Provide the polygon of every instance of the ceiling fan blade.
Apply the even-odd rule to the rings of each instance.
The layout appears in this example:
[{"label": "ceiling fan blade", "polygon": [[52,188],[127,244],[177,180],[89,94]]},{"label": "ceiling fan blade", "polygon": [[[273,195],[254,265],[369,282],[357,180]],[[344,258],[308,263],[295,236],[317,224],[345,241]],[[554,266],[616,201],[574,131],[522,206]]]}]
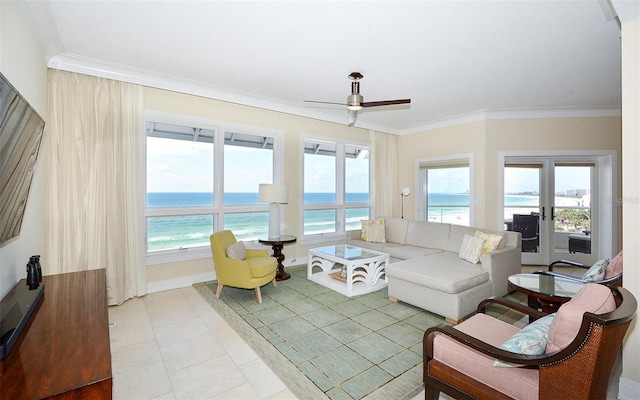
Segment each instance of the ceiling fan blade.
[{"label": "ceiling fan blade", "polygon": [[357,116],[357,110],[349,110],[348,126],[353,126],[356,120]]},{"label": "ceiling fan blade", "polygon": [[361,105],[363,107],[370,107],[385,106],[390,105],[407,104],[411,103],[411,99],[400,99],[396,100],[377,101],[369,102],[362,102]]},{"label": "ceiling fan blade", "polygon": [[309,103],[314,103],[325,104],[329,104],[345,106],[348,104],[344,103],[330,102],[324,101],[317,101],[305,100],[302,102]]}]

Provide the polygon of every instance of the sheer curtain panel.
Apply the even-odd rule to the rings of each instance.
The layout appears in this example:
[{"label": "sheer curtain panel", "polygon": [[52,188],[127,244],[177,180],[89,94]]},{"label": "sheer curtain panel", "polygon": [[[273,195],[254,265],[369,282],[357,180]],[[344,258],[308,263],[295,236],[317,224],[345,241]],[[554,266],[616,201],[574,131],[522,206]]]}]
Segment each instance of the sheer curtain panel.
[{"label": "sheer curtain panel", "polygon": [[396,135],[370,131],[371,150],[373,197],[372,195],[373,211],[372,218],[396,216],[400,214],[399,209],[399,203],[400,193],[397,187],[397,155]]},{"label": "sheer curtain panel", "polygon": [[92,269],[106,268],[109,304],[119,304],[129,298],[146,294],[146,269],[144,253],[144,230],[143,200],[139,194],[139,187],[144,184],[144,134],[142,90],[139,86],[107,79],[49,69],[49,118],[45,140],[47,170],[45,244],[43,263],[48,273],[61,273]]}]

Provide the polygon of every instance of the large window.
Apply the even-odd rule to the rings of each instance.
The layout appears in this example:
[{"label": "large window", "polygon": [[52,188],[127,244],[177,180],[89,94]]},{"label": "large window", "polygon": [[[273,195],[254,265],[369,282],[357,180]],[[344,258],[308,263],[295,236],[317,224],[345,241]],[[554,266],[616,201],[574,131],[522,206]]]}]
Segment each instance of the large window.
[{"label": "large window", "polygon": [[194,258],[209,251],[209,235],[215,231],[226,229],[232,230],[238,240],[250,241],[266,236],[268,228],[268,205],[258,202],[258,184],[275,182],[277,142],[278,133],[251,132],[212,122],[175,117],[168,123],[165,114],[149,115],[146,124],[147,150],[146,218],[147,222],[147,255],[157,262],[166,262],[168,257],[172,260]]},{"label": "large window", "polygon": [[304,186],[303,231],[305,237],[316,237],[342,234],[346,231],[360,228],[360,221],[370,217],[370,169],[369,150],[367,146],[312,139],[306,139],[304,143]]},{"label": "large window", "polygon": [[423,190],[420,194],[420,213],[426,221],[450,223],[469,226],[472,218],[471,201],[470,158],[456,158],[446,159],[423,160],[419,162],[421,180]]}]

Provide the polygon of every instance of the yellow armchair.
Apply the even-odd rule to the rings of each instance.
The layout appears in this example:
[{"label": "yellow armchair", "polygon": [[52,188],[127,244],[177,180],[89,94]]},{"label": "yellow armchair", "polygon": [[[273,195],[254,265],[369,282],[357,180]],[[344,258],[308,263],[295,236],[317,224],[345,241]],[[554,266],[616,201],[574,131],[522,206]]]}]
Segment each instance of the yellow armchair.
[{"label": "yellow armchair", "polygon": [[239,288],[250,289],[255,289],[257,301],[260,305],[262,302],[260,287],[272,281],[275,287],[277,285],[275,277],[277,266],[277,260],[269,255],[266,250],[246,249],[246,258],[242,260],[229,258],[227,255],[227,248],[237,242],[235,237],[229,229],[211,234],[210,239],[214,265],[218,284],[216,292],[216,298],[219,298],[222,290],[225,285]]}]

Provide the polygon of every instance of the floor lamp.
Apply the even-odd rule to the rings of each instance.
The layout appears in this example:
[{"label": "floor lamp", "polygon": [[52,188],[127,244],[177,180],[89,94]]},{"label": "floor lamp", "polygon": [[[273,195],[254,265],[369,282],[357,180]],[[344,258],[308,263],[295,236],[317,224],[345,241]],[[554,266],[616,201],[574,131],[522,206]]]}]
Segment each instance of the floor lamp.
[{"label": "floor lamp", "polygon": [[402,212],[401,217],[403,220],[404,216],[404,198],[410,194],[411,192],[410,188],[406,187],[401,191],[402,200],[401,211]]},{"label": "floor lamp", "polygon": [[280,204],[288,204],[288,186],[279,184],[259,184],[259,201],[270,203],[268,239],[271,240],[276,240],[280,238]]}]

